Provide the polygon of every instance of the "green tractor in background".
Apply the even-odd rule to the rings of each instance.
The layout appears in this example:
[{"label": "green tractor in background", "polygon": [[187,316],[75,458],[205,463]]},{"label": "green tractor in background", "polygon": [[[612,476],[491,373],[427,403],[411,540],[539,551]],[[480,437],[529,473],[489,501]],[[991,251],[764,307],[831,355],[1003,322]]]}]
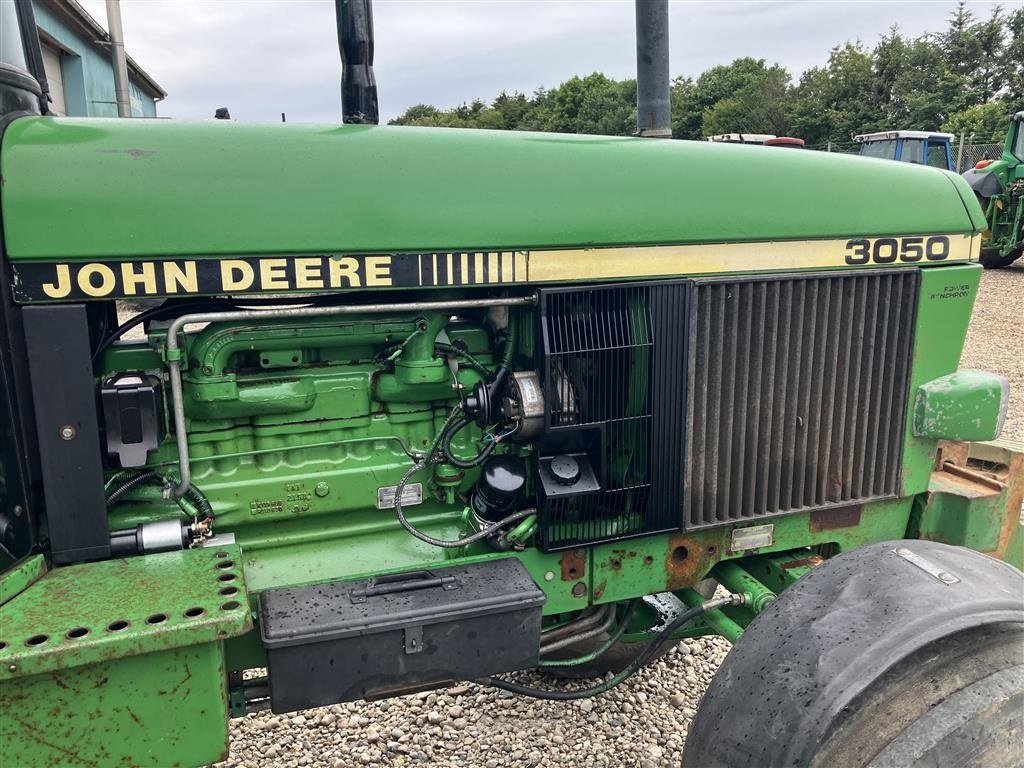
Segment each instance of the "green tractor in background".
[{"label": "green tractor in background", "polygon": [[[1024,454],[997,439],[1007,412],[1008,384],[1000,375],[957,369],[979,281],[984,216],[968,183],[945,170],[832,155],[652,138],[670,135],[667,1],[637,2],[638,134],[624,138],[378,126],[369,0],[338,0],[344,126],[60,118],[48,115],[41,55],[28,0],[0,3],[0,591],[0,762],[4,767],[205,765],[227,756],[228,717],[403,695],[465,680],[544,700],[601,696],[684,637],[713,634],[735,642],[687,733],[687,766],[1017,765],[1020,735]],[[540,668],[556,674],[584,667],[605,678],[588,683],[527,684],[516,671]]]},{"label": "green tractor in background", "polygon": [[1024,111],[1019,111],[1012,118],[1007,133],[1001,157],[997,160],[983,160],[963,174],[965,178],[975,192],[984,211],[988,226],[981,248],[981,263],[987,268],[1000,268],[1008,266],[1024,255]]}]

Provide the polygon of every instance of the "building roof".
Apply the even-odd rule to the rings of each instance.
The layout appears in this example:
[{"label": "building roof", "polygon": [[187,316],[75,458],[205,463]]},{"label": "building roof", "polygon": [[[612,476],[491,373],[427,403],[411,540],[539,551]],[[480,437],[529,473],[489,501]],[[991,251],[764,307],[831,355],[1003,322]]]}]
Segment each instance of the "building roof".
[{"label": "building roof", "polygon": [[954,134],[948,133],[928,131],[910,130],[897,130],[871,133],[855,136],[854,140],[859,143],[867,141],[890,140],[903,138],[918,139],[938,138],[950,140],[954,139]]},{"label": "building roof", "polygon": [[[75,0],[38,0],[60,18],[82,32],[86,38],[108,51],[110,38],[106,29],[98,22]],[[141,88],[156,100],[165,99],[168,94],[154,79],[133,60],[131,56],[126,54],[129,77],[135,80]]]}]

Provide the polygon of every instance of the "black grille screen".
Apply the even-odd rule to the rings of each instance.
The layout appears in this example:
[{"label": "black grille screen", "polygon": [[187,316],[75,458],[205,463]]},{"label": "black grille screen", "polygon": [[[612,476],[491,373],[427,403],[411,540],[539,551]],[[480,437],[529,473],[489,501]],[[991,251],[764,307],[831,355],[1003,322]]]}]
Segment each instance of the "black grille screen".
[{"label": "black grille screen", "polygon": [[548,427],[540,445],[541,456],[581,450],[591,457],[601,489],[577,495],[540,495],[540,547],[550,550],[665,531],[705,527],[893,496],[898,493],[919,276],[916,270],[887,270],[863,273],[762,276],[752,279],[717,278],[541,290],[541,342]]},{"label": "black grille screen", "polygon": [[886,271],[867,274],[696,281],[690,319],[689,388],[693,395],[688,404],[689,438],[686,462],[686,526],[692,528],[895,495],[898,487],[919,276],[916,271]]},{"label": "black grille screen", "polygon": [[545,353],[544,378],[547,407],[547,443],[571,444],[590,455],[601,486],[600,492],[550,498],[541,504],[541,547],[549,550],[681,528],[682,475],[678,470],[682,457],[685,394],[685,355],[688,282],[545,290],[541,292],[542,344]]}]

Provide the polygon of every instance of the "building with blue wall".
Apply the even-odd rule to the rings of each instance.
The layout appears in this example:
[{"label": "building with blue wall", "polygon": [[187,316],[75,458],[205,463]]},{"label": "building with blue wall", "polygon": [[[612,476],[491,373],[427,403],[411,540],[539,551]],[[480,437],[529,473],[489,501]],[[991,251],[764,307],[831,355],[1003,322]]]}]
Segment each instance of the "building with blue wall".
[{"label": "building with blue wall", "polygon": [[[115,81],[108,35],[105,29],[74,0],[33,0],[33,7],[43,53],[45,70],[52,99],[51,110],[61,115],[101,117],[116,117]],[[128,69],[132,115],[136,117],[157,117],[156,102],[166,97],[166,92],[128,55]]]}]

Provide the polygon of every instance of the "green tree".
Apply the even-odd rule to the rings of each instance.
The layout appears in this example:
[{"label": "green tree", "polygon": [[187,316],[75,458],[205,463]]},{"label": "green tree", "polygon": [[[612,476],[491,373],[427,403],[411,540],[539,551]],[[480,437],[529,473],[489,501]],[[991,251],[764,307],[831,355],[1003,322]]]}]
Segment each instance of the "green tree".
[{"label": "green tree", "polygon": [[996,6],[989,18],[975,25],[973,31],[981,55],[976,68],[969,79],[973,88],[983,103],[993,99],[1003,89],[1005,74],[1002,58],[1005,45],[1005,37],[1006,21],[1001,7]]},{"label": "green tree", "polygon": [[[852,149],[853,134],[886,129],[936,130],[939,126],[961,126],[980,137],[993,135],[996,114],[1024,108],[1024,7],[1008,13],[998,7],[987,19],[977,20],[966,2],[958,2],[941,33],[907,38],[893,25],[871,49],[858,41],[833,47],[825,64],[805,71],[794,86],[786,69],[748,56],[709,69],[696,78],[678,77],[671,82],[673,137],[693,140],[715,133],[735,132],[790,134],[803,138],[814,148]],[[611,79],[600,73],[573,77],[552,90],[539,89],[530,94],[502,91],[490,104],[478,99],[445,110],[429,105],[415,105],[393,120],[392,124],[629,135],[635,130],[636,81]]]},{"label": "green tree", "polygon": [[908,58],[908,42],[900,35],[898,26],[894,25],[889,30],[888,34],[883,35],[873,52],[875,79],[875,99],[885,115],[890,122],[900,122],[902,108],[899,85],[907,74]]},{"label": "green tree", "polygon": [[671,87],[671,109],[672,131],[673,138],[682,139],[700,139],[699,133],[691,127],[695,125],[699,126],[701,115],[696,109],[694,102],[695,81],[691,78],[685,77],[677,77],[672,80]]},{"label": "green tree", "polygon": [[[823,148],[837,137],[834,125],[835,118],[829,73],[825,68],[815,67],[804,72],[795,88],[790,107],[789,116],[793,135],[804,139],[808,146]],[[850,142],[849,137],[844,137],[843,144]]]},{"label": "green tree", "polygon": [[951,112],[963,107],[963,77],[948,71],[942,49],[936,40],[927,35],[907,43],[905,51],[905,66],[895,84],[889,117],[889,126],[902,129],[934,130]]},{"label": "green tree", "polygon": [[1009,124],[1009,117],[1006,102],[992,101],[969,107],[962,111],[952,114],[942,126],[942,130],[956,134],[965,133],[967,137],[977,143],[1003,143]]},{"label": "green tree", "polygon": [[789,112],[794,134],[804,139],[812,146],[822,148],[830,142],[838,149],[848,149],[853,146],[852,137],[857,134],[887,128],[889,124],[879,91],[875,70],[875,56],[858,42],[845,44],[832,49],[828,63],[824,68],[813,68],[804,73],[797,87]]},{"label": "green tree", "polygon": [[[674,133],[688,138],[696,138],[718,133],[745,130],[741,127],[731,127],[726,130],[710,130],[703,123],[718,103],[730,99],[738,99],[712,118],[717,128],[726,124],[727,120],[740,115],[743,106],[756,107],[756,93],[758,88],[770,83],[780,72],[785,74],[785,79],[788,84],[788,74],[780,67],[766,67],[764,60],[744,57],[735,60],[729,64],[716,66],[704,72],[695,82],[690,92],[686,110],[678,113],[679,123],[674,122]],[[748,132],[763,132],[748,128]],[[763,116],[756,119],[761,121]]]},{"label": "green tree", "polygon": [[1007,17],[1006,26],[1007,38],[1002,57],[1003,76],[1005,83],[1004,100],[1010,105],[1011,109],[1024,109],[1024,8],[1019,8]]},{"label": "green tree", "polygon": [[532,107],[531,103],[523,93],[515,92],[511,95],[503,90],[494,101],[492,107],[501,117],[501,127],[508,130],[519,129],[526,121]]},{"label": "green tree", "polygon": [[635,81],[614,81],[599,73],[593,73],[583,78],[576,76],[565,82],[547,95],[549,106],[544,129],[552,132],[615,135],[628,135],[633,132],[635,124]]},{"label": "green tree", "polygon": [[704,136],[730,132],[788,134],[790,128],[789,107],[791,88],[789,73],[779,65],[765,68],[761,60],[761,71],[751,77],[731,95],[718,101],[703,111],[702,128]]}]

